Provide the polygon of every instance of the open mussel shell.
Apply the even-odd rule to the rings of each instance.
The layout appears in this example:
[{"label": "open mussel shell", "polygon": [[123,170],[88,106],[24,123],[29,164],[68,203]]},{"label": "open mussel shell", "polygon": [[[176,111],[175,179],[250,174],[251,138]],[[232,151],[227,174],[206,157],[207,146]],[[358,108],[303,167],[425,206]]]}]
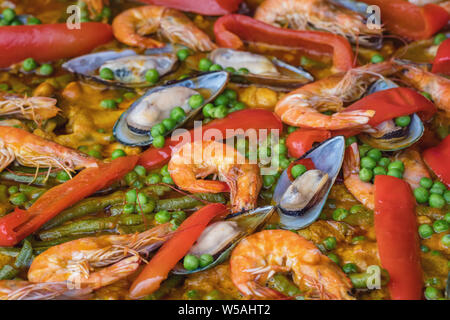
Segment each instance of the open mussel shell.
[{"label": "open mussel shell", "polygon": [[[274,192],[273,199],[277,206],[278,211],[280,215],[280,224],[281,228],[291,230],[297,230],[305,227],[313,223],[319,216],[327,199],[329,193],[338,175],[342,165],[345,149],[345,140],[343,136],[337,136],[325,141],[305,154],[300,159],[310,158],[314,163],[317,170],[310,170],[298,177],[295,181],[291,181],[286,170],[284,171],[279,179]],[[303,192],[296,192],[304,187]],[[299,199],[305,195],[307,199]],[[308,194],[309,189],[313,194]]]},{"label": "open mussel shell", "polygon": [[[367,144],[382,151],[395,151],[407,148],[419,140],[422,136],[424,132],[424,126],[420,118],[416,114],[412,114],[410,124],[406,127],[400,127],[396,126],[393,120],[387,121],[378,126],[379,132],[376,134],[363,133],[357,136],[362,142]],[[395,83],[387,79],[380,79],[370,87],[367,94],[398,87]]]},{"label": "open mussel shell", "polygon": [[183,266],[181,262],[171,271],[175,274],[189,274],[203,271],[214,267],[225,261],[229,256],[233,248],[245,237],[260,229],[268,220],[272,215],[275,210],[274,206],[263,207],[228,216],[225,220],[212,223],[205,229],[192,248],[189,253],[198,256],[205,254],[210,254],[214,257],[214,261],[205,267],[194,270],[186,270]]},{"label": "open mussel shell", "polygon": [[[190,110],[187,114],[186,118],[172,130],[167,132],[165,135],[170,135],[176,129],[184,125],[196,117],[200,113],[203,106],[214,100],[223,90],[228,82],[229,77],[228,72],[220,71],[208,73],[178,81],[174,81],[167,84],[149,89],[144,95],[133,103],[126,112],[124,112],[115,124],[113,131],[115,138],[121,143],[125,145],[136,146],[145,146],[151,144],[153,139],[150,133],[151,128],[144,130],[136,130],[136,128],[130,128],[128,117],[138,111],[142,109],[142,104],[148,101],[149,96],[164,90],[177,87],[182,87],[196,91],[204,96],[204,101],[203,105],[195,109]],[[142,115],[142,119],[146,118]]]},{"label": "open mussel shell", "polygon": [[[129,49],[120,51],[104,51],[85,55],[68,61],[62,65],[63,68],[86,79],[95,81],[107,85],[128,88],[148,87],[153,85],[145,80],[145,72],[149,69],[157,69],[161,77],[175,70],[178,64],[178,60],[175,54],[163,52],[146,52],[145,55],[140,55],[134,50]],[[111,69],[115,76],[115,80],[105,80],[99,76],[99,70],[103,67],[107,67]]]},{"label": "open mussel shell", "polygon": [[209,54],[209,58],[213,63],[218,64],[225,68],[232,67],[237,70],[244,67],[251,71],[247,74],[231,74],[231,81],[244,86],[251,85],[251,84],[270,88],[277,91],[290,91],[307,83],[314,81],[314,77],[308,72],[302,68],[293,66],[276,58],[269,58],[258,54],[225,48],[217,48]]}]

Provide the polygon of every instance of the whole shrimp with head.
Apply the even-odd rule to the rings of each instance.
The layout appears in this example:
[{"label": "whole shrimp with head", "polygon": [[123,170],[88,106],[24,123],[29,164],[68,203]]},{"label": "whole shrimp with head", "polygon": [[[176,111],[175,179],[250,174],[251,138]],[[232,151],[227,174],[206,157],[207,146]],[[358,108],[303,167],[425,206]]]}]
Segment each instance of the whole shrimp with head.
[{"label": "whole shrimp with head", "polygon": [[[185,144],[173,154],[168,166],[169,173],[177,186],[192,193],[208,192],[217,193],[231,191],[232,212],[238,212],[255,208],[259,192],[262,186],[262,179],[260,173],[259,165],[249,163],[246,158],[235,149],[225,144],[213,141],[196,141],[196,142]],[[212,174],[216,174],[221,181],[197,179],[206,177]]]},{"label": "whole shrimp with head", "polygon": [[145,36],[158,32],[172,43],[176,43],[184,45],[195,51],[210,51],[216,47],[209,37],[182,13],[176,10],[160,6],[142,6],[126,10],[119,14],[114,20],[112,25],[114,36],[121,42],[131,46],[147,48],[163,47],[164,43]]},{"label": "whole shrimp with head", "polygon": [[82,299],[87,298],[87,296],[92,290],[88,288],[82,289],[76,289],[71,287],[70,283],[66,282],[31,283],[31,282],[19,280],[0,280],[0,300],[42,300],[65,299]]},{"label": "whole shrimp with head", "polygon": [[369,28],[365,21],[365,17],[354,11],[347,9],[328,0],[265,0],[257,9],[255,15],[255,19],[277,26],[288,27],[298,30],[304,30],[309,29],[326,31],[346,37],[354,43],[358,43],[369,46],[371,43],[371,39],[375,37],[380,38],[382,34],[382,28]]},{"label": "whole shrimp with head", "polygon": [[30,97],[8,94],[0,94],[0,116],[10,117],[14,117],[31,120],[38,122],[49,119],[56,116],[60,110],[56,106],[57,100],[49,97]]},{"label": "whole shrimp with head", "polygon": [[[370,128],[367,124],[376,111],[370,110],[363,110],[345,111],[344,104],[358,100],[366,92],[369,85],[378,79],[396,72],[397,70],[395,64],[389,61],[377,64],[371,64],[349,70],[347,72],[335,74],[323,79],[313,82],[291,92],[282,98],[277,104],[274,111],[279,115],[283,122],[293,126],[311,128],[330,130],[336,130],[356,128],[360,129],[369,130]],[[336,111],[331,115],[323,114],[324,111]]]},{"label": "whole shrimp with head", "polygon": [[115,282],[132,274],[137,270],[143,258],[141,256],[157,248],[171,236],[171,224],[162,224],[139,234],[119,235],[108,235],[78,239],[52,247],[39,255],[33,260],[28,273],[28,280],[35,283],[69,281],[84,288],[97,289]]},{"label": "whole shrimp with head", "polygon": [[355,299],[349,294],[352,288],[351,282],[342,270],[313,244],[292,231],[280,230],[264,230],[248,237],[241,241],[233,251],[230,260],[231,277],[234,284],[244,296],[262,299],[280,299],[285,298],[282,294],[264,285],[275,273],[291,273],[294,282],[304,294],[305,297],[312,299],[335,300],[351,300]]}]

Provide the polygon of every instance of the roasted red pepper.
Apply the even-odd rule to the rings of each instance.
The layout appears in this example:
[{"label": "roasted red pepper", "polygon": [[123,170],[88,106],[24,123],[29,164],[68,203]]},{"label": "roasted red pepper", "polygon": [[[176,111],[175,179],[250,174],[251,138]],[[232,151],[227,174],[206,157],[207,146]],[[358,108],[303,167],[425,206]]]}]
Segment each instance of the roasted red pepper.
[{"label": "roasted red pepper", "polygon": [[0,68],[8,67],[12,64],[20,62],[27,58],[32,58],[40,62],[46,62],[54,60],[82,55],[88,53],[98,46],[113,40],[111,25],[100,23],[89,22],[81,24],[81,29],[69,29],[65,23],[57,24],[30,25],[18,26],[8,26],[0,27]]},{"label": "roasted red pepper", "polygon": [[418,236],[415,207],[416,202],[408,183],[398,178],[385,175],[377,175],[374,182],[375,188],[375,212],[374,219],[376,236],[381,265],[389,272],[390,280],[388,286],[392,300],[418,300],[422,298],[423,274],[420,262],[420,245]]},{"label": "roasted red pepper", "polygon": [[187,253],[209,223],[216,217],[225,215],[228,210],[225,205],[216,203],[207,205],[196,212],[186,219],[180,226],[173,237],[165,243],[151,260],[133,283],[130,289],[130,296],[133,298],[138,298],[152,293],[159,288],[161,282],[166,279],[169,273],[175,266]]},{"label": "roasted red pepper", "polygon": [[439,73],[447,75],[450,75],[450,39],[448,39],[443,42],[440,45],[433,63],[432,72],[435,73]]},{"label": "roasted red pepper", "polygon": [[416,5],[404,0],[362,0],[363,2],[380,7],[381,11],[381,19],[384,26],[392,33],[414,40],[418,40],[430,38],[434,34],[445,26],[450,17],[445,9],[435,4],[428,4],[422,7]]},{"label": "roasted red pepper", "polygon": [[[361,110],[376,110],[375,114],[368,123],[371,127],[375,127],[381,123],[387,120],[406,115],[417,113],[422,120],[428,120],[435,114],[437,110],[433,103],[422,95],[411,89],[399,87],[401,88],[394,88],[373,93],[354,103],[345,109],[346,111]],[[351,136],[359,133],[359,131],[351,130],[340,130],[333,132],[333,135],[340,135]]]},{"label": "roasted red pepper", "polygon": [[101,164],[97,167],[88,168],[83,170],[72,179],[60,185],[53,187],[45,193],[27,210],[23,210],[16,208],[14,212],[0,218],[0,246],[14,246],[26,237],[38,230],[41,226],[67,208],[75,204],[86,197],[110,185],[123,177],[123,176],[134,168],[139,158],[138,156],[120,157],[108,164]]},{"label": "roasted red pepper", "polygon": [[346,38],[341,36],[326,32],[314,31],[304,31],[279,28],[243,15],[233,14],[221,17],[217,20],[214,26],[214,30],[216,41],[220,46],[237,49],[241,49],[244,45],[243,41],[259,42],[288,47],[294,47],[308,51],[319,53],[333,57],[333,66],[338,71],[345,71],[351,69],[354,65],[354,58],[351,46]]},{"label": "roasted red pepper", "polygon": [[150,4],[155,5],[159,5],[184,11],[192,12],[205,15],[216,16],[225,15],[234,12],[238,10],[240,3],[244,0],[178,0],[138,0],[141,2]]},{"label": "roasted red pepper", "polygon": [[448,188],[450,188],[450,135],[448,135],[440,144],[434,147],[428,149],[423,152],[423,158],[426,163],[442,182],[447,185]]},{"label": "roasted red pepper", "polygon": [[306,129],[302,128],[297,130],[287,136],[286,144],[290,156],[297,158],[301,157],[304,153],[311,149],[314,143],[318,143],[322,142],[331,137],[331,132],[326,130]]},{"label": "roasted red pepper", "polygon": [[182,135],[172,138],[167,138],[164,148],[157,148],[151,147],[141,154],[139,163],[148,169],[157,168],[168,162],[175,147],[180,144],[180,146],[185,143],[204,138],[203,136],[209,129],[211,133],[220,133],[225,139],[230,138],[239,133],[235,130],[255,130],[256,134],[261,130],[267,130],[269,134],[271,130],[279,130],[280,134],[284,126],[280,119],[271,111],[260,109],[248,109],[235,112],[222,119],[215,120],[197,129],[193,129]]}]

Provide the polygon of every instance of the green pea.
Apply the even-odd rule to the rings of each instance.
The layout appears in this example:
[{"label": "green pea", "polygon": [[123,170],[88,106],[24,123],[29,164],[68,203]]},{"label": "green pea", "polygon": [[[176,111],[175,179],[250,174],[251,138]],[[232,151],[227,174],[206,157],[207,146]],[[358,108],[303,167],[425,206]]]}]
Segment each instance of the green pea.
[{"label": "green pea", "polygon": [[195,109],[203,105],[204,101],[204,99],[202,95],[201,94],[197,94],[190,97],[188,103],[191,108]]},{"label": "green pea", "polygon": [[376,162],[374,159],[368,156],[361,158],[361,167],[364,168],[371,169],[375,168],[377,163]]},{"label": "green pea", "polygon": [[396,169],[390,169],[389,171],[388,169],[387,175],[388,175],[401,179],[403,175],[401,170]]},{"label": "green pea", "polygon": [[136,203],[137,198],[137,194],[136,190],[132,189],[132,190],[127,191],[125,195],[126,202],[132,204]]},{"label": "green pea", "polygon": [[343,266],[342,268],[344,272],[348,274],[353,273],[357,273],[358,269],[357,271],[357,266],[353,263],[348,263],[344,265]]},{"label": "green pea", "polygon": [[291,163],[289,159],[285,158],[281,158],[279,163],[281,168],[284,169],[288,168],[290,164]]},{"label": "green pea", "polygon": [[402,174],[404,171],[404,165],[402,161],[398,160],[396,161],[391,162],[388,166],[388,170],[396,169],[401,171]]},{"label": "green pea", "polygon": [[433,229],[430,225],[426,224],[423,224],[419,226],[418,230],[419,234],[422,239],[426,239],[431,237],[433,233]]},{"label": "green pea", "polygon": [[142,192],[139,192],[137,195],[137,203],[140,204],[144,204],[148,202],[148,199],[146,194]]},{"label": "green pea", "polygon": [[185,256],[183,261],[183,265],[185,269],[190,271],[195,270],[199,268],[200,262],[198,258],[196,256],[188,254],[188,255]]},{"label": "green pea", "polygon": [[443,220],[438,220],[433,223],[433,228],[434,232],[439,233],[441,233],[447,231],[449,229],[449,225],[447,221]]},{"label": "green pea", "polygon": [[172,217],[175,219],[182,221],[186,219],[186,213],[183,211],[177,211],[172,213]]},{"label": "green pea", "polygon": [[218,106],[222,105],[227,106],[229,102],[229,98],[224,94],[219,95],[214,101],[214,103],[217,107]]},{"label": "green pea", "polygon": [[411,117],[409,116],[401,116],[396,118],[395,119],[395,124],[400,127],[406,127],[410,124],[411,120]]},{"label": "green pea", "polygon": [[434,181],[432,188],[437,188],[441,189],[445,191],[447,189],[445,185],[441,182],[440,181],[436,181],[435,183]]},{"label": "green pea", "polygon": [[170,174],[168,170],[168,165],[165,165],[161,168],[160,173],[163,176],[170,176]]},{"label": "green pea", "polygon": [[41,20],[35,17],[29,17],[27,21],[27,24],[30,25],[37,25],[42,24]]},{"label": "green pea", "polygon": [[162,178],[158,173],[153,173],[146,177],[145,183],[149,185],[156,184],[160,183]]},{"label": "green pea", "polygon": [[3,18],[7,23],[12,22],[16,17],[16,13],[13,9],[9,8],[7,8],[2,11]]},{"label": "green pea", "polygon": [[105,109],[115,109],[117,108],[117,104],[115,100],[113,99],[105,99],[100,102],[100,106]]},{"label": "green pea", "polygon": [[9,195],[12,195],[19,192],[19,188],[16,186],[12,186],[8,188],[8,191]]},{"label": "green pea", "polygon": [[19,206],[23,204],[27,201],[27,199],[24,193],[16,193],[11,196],[10,199],[9,199],[12,204],[16,206]]},{"label": "green pea", "polygon": [[223,105],[220,105],[214,109],[214,118],[221,119],[227,116],[228,112],[227,107]]},{"label": "green pea", "polygon": [[432,194],[444,195],[442,194],[444,194],[444,190],[439,188],[433,187],[428,191]]},{"label": "green pea", "polygon": [[288,130],[287,128],[288,133],[292,133],[296,131],[298,128],[293,126],[288,126]]},{"label": "green pea", "polygon": [[155,69],[148,69],[145,74],[145,78],[148,83],[154,84],[158,82],[159,80],[159,74],[157,70]]},{"label": "green pea", "polygon": [[334,210],[332,216],[335,221],[341,221],[345,219],[348,215],[349,211],[344,208],[338,208]]},{"label": "green pea", "polygon": [[174,120],[178,123],[182,121],[186,116],[186,114],[183,108],[179,107],[176,107],[172,109],[170,113],[170,118]]},{"label": "green pea", "polygon": [[429,196],[429,191],[423,187],[419,187],[415,189],[414,189],[413,193],[415,197],[417,202],[423,204],[423,203],[427,203],[430,195]]},{"label": "green pea", "polygon": [[337,242],[336,238],[334,237],[328,237],[324,239],[323,243],[326,249],[328,250],[332,250],[336,248]]},{"label": "green pea", "polygon": [[307,171],[307,168],[303,165],[299,164],[292,166],[291,173],[292,177],[295,179],[303,174]]},{"label": "green pea", "polygon": [[36,61],[32,58],[28,58],[24,60],[22,64],[23,69],[28,72],[31,71],[32,71],[37,68],[37,64]]},{"label": "green pea", "polygon": [[65,171],[59,171],[57,175],[57,179],[60,181],[66,181],[70,180],[70,175]]},{"label": "green pea", "polygon": [[181,49],[177,51],[177,56],[180,61],[183,61],[187,59],[187,58],[190,54],[189,50],[187,49]]},{"label": "green pea", "polygon": [[376,55],[373,55],[371,59],[371,63],[379,63],[384,61],[385,60],[383,56],[379,54],[374,54]]},{"label": "green pea", "polygon": [[242,102],[237,102],[234,106],[233,108],[236,110],[242,110],[246,108],[246,105]]},{"label": "green pea", "polygon": [[155,220],[159,223],[161,224],[169,222],[171,218],[171,214],[167,211],[165,210],[164,210],[157,212],[155,215]]},{"label": "green pea", "polygon": [[446,213],[444,217],[444,220],[448,222],[450,225],[450,213]]},{"label": "green pea", "polygon": [[352,243],[355,244],[361,241],[367,240],[366,239],[366,237],[364,236],[357,236],[352,238]]},{"label": "green pea", "polygon": [[215,106],[211,103],[209,103],[205,105],[202,110],[204,116],[210,118],[212,118],[214,113]]},{"label": "green pea", "polygon": [[236,100],[237,98],[237,92],[235,90],[229,89],[225,89],[223,93],[226,96],[232,101],[232,100]]},{"label": "green pea", "polygon": [[135,212],[135,208],[134,204],[128,203],[123,206],[123,213],[126,214],[131,214]]},{"label": "green pea", "polygon": [[114,77],[114,72],[109,68],[102,68],[99,73],[100,77],[105,80],[114,80],[115,76]]},{"label": "green pea", "polygon": [[373,171],[374,176],[379,175],[386,175],[387,173],[386,169],[384,167],[378,166],[374,168]]},{"label": "green pea", "polygon": [[203,268],[211,264],[214,260],[213,256],[209,254],[202,254],[199,259],[200,268],[201,267]]},{"label": "green pea", "polygon": [[101,159],[102,157],[101,153],[99,151],[95,150],[90,150],[89,152],[88,150],[88,155],[97,159]]},{"label": "green pea", "polygon": [[230,73],[236,73],[236,72],[235,68],[231,67],[226,67],[225,70],[226,71]]},{"label": "green pea", "polygon": [[446,190],[443,195],[444,199],[447,203],[448,204],[450,204],[450,190]]},{"label": "green pea", "polygon": [[172,178],[170,177],[172,176],[163,176],[162,178],[162,182],[168,184],[172,184],[170,185],[174,184],[174,182]]},{"label": "green pea", "polygon": [[136,172],[132,171],[128,173],[127,173],[124,178],[127,184],[128,185],[132,185],[138,178],[138,176]]},{"label": "green pea", "polygon": [[113,160],[120,157],[125,157],[126,155],[125,151],[121,149],[116,149],[112,152],[111,156]]},{"label": "green pea", "polygon": [[433,287],[427,287],[425,290],[424,294],[426,299],[429,300],[436,300],[442,297],[442,293],[437,289]]},{"label": "green pea", "polygon": [[199,62],[198,68],[202,71],[208,71],[211,66],[213,65],[212,61],[206,58],[202,58]]},{"label": "green pea", "polygon": [[442,196],[438,194],[431,194],[429,198],[429,206],[433,208],[437,208],[440,209],[444,207],[446,202]]},{"label": "green pea", "polygon": [[167,131],[170,131],[175,128],[177,123],[176,122],[176,121],[170,118],[169,118],[162,120],[162,123]]},{"label": "green pea", "polygon": [[373,171],[367,168],[362,168],[359,173],[359,177],[362,181],[367,182],[371,181],[373,177]]},{"label": "green pea", "polygon": [[39,72],[41,75],[48,76],[52,74],[53,72],[53,68],[51,64],[42,64],[39,70]]},{"label": "green pea", "polygon": [[154,125],[151,129],[151,134],[153,138],[155,138],[159,136],[163,136],[166,132],[166,130],[165,126],[161,123]]},{"label": "green pea", "polygon": [[432,100],[432,97],[430,93],[426,92],[421,92],[422,95],[429,100],[433,101]]},{"label": "green pea", "polygon": [[425,246],[426,245],[421,245],[420,248],[422,252],[426,253],[430,251],[429,247]]},{"label": "green pea", "polygon": [[139,165],[137,165],[134,169],[134,170],[139,176],[144,177],[146,174],[146,170],[143,166]]},{"label": "green pea", "polygon": [[378,165],[383,167],[387,168],[390,163],[391,162],[389,158],[385,157],[383,157],[378,161]]},{"label": "green pea", "polygon": [[326,256],[328,256],[328,258],[337,264],[339,264],[340,261],[339,260],[338,256],[333,253],[330,253]]},{"label": "green pea", "polygon": [[136,206],[136,211],[141,214],[147,214],[152,213],[156,206],[154,201],[150,201],[150,202],[138,204]]},{"label": "green pea", "polygon": [[126,100],[130,100],[136,97],[136,94],[133,92],[127,92],[123,94],[123,96]]},{"label": "green pea", "polygon": [[349,211],[351,215],[352,214],[356,214],[359,213],[363,210],[363,206],[361,205],[355,205],[351,207]]},{"label": "green pea", "polygon": [[263,181],[264,187],[268,188],[269,187],[270,187],[275,183],[276,179],[276,177],[272,175],[264,175],[263,177]]},{"label": "green pea", "polygon": [[447,39],[446,35],[444,33],[441,33],[437,34],[434,38],[433,43],[434,41],[434,45],[439,45]]},{"label": "green pea", "polygon": [[274,146],[273,150],[273,154],[276,155],[283,155],[287,153],[287,148],[285,144],[276,144],[278,145]]},{"label": "green pea", "polygon": [[367,156],[378,162],[382,157],[382,155],[381,151],[375,148],[368,151]]},{"label": "green pea", "polygon": [[102,10],[101,15],[102,17],[109,18],[112,16],[112,10],[108,7],[104,7]]},{"label": "green pea", "polygon": [[197,290],[191,290],[187,291],[186,295],[188,299],[197,299],[199,296],[199,294]]},{"label": "green pea", "polygon": [[360,156],[361,158],[365,156],[368,151],[372,149],[370,146],[366,145],[361,145],[363,146],[359,146],[359,150]]},{"label": "green pea", "polygon": [[433,183],[432,179],[431,179],[427,177],[422,177],[420,180],[420,186],[424,188],[429,189],[432,187]]},{"label": "green pea", "polygon": [[165,143],[165,138],[162,136],[158,136],[153,138],[152,145],[156,148],[160,148],[164,147]]},{"label": "green pea", "polygon": [[448,234],[444,235],[441,239],[441,241],[442,245],[446,247],[450,247],[450,234]]},{"label": "green pea", "polygon": [[218,64],[213,64],[209,69],[209,71],[213,72],[214,71],[219,71],[223,70],[222,66]]},{"label": "green pea", "polygon": [[244,67],[243,68],[239,68],[239,70],[237,71],[239,74],[246,75],[250,73],[249,69],[248,69]]}]

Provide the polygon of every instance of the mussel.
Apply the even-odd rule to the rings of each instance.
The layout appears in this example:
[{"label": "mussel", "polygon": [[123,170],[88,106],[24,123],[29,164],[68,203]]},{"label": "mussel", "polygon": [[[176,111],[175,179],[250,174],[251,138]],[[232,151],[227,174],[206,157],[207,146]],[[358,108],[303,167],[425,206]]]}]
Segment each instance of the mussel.
[{"label": "mussel", "polygon": [[276,204],[280,217],[280,226],[284,229],[298,229],[303,228],[311,224],[318,218],[327,199],[329,193],[338,175],[342,165],[345,149],[345,140],[343,136],[337,136],[325,141],[305,154],[299,159],[312,159],[316,169],[309,170],[292,181],[289,176],[288,172],[289,168],[284,171],[279,179],[274,192],[273,199]]},{"label": "mussel", "polygon": [[[223,71],[204,74],[197,77],[189,78],[153,88],[149,90],[139,99],[132,104],[127,111],[123,113],[114,126],[113,133],[116,139],[123,144],[135,146],[145,146],[151,144],[153,140],[150,131],[153,126],[169,116],[171,110],[176,107],[182,107],[186,113],[186,118],[173,129],[165,133],[168,135],[175,129],[181,127],[201,112],[202,107],[214,99],[225,87],[228,81],[228,73]],[[200,94],[204,97],[204,101],[203,105],[193,110],[188,104],[189,98],[195,94]]]},{"label": "mussel", "polygon": [[[63,64],[62,67],[71,72],[79,75],[85,78],[94,80],[101,83],[121,87],[128,87],[130,88],[151,86],[152,84],[147,82],[145,78],[146,72],[151,69],[156,69],[161,77],[175,70],[178,64],[178,60],[175,54],[162,52],[161,53],[147,52],[143,55],[138,54],[135,50],[128,49],[120,51],[106,51],[90,54],[75,58]],[[105,80],[99,76],[100,71],[106,68],[110,69],[114,75],[114,80]]]},{"label": "mussel", "polygon": [[[398,127],[393,120],[389,120],[382,123],[376,127],[376,133],[363,133],[358,136],[361,141],[369,145],[382,151],[394,151],[403,149],[409,147],[420,139],[424,132],[424,127],[422,122],[416,114],[412,114],[410,124],[406,127]],[[372,85],[367,94],[398,87],[395,83],[387,79],[380,79]]]},{"label": "mussel", "polygon": [[226,48],[220,48],[213,50],[209,55],[209,59],[215,64],[217,64],[225,68],[231,67],[237,70],[245,68],[249,71],[248,75],[243,73],[231,75],[231,81],[244,85],[254,84],[271,88],[280,91],[289,91],[314,80],[312,75],[300,67],[295,67],[275,58],[270,59],[262,55],[257,54],[244,51],[240,51]]},{"label": "mussel", "polygon": [[226,260],[234,247],[245,237],[261,228],[269,219],[275,210],[274,206],[267,206],[245,212],[231,215],[227,217],[224,221],[220,221],[213,223],[206,228],[188,253],[199,257],[203,254],[209,254],[213,256],[214,260],[212,263],[205,267],[190,271],[185,269],[180,262],[174,269],[172,273],[179,274],[188,274],[203,271],[216,266]]}]

